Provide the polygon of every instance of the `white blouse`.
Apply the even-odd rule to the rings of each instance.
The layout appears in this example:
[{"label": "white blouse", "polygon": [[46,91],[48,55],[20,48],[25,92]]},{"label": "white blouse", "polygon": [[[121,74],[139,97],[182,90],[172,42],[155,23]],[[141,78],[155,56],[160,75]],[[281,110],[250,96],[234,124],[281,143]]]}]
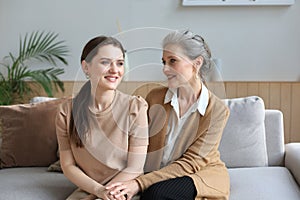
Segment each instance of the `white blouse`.
[{"label": "white blouse", "polygon": [[[163,157],[161,164],[161,168],[167,165],[172,161],[171,159],[173,156],[173,151],[176,145],[177,141],[180,137],[181,130],[183,130],[185,126],[185,122],[188,121],[188,120],[192,113],[193,113],[198,110],[198,111],[202,116],[205,114],[209,99],[209,94],[208,90],[204,84],[202,82],[202,88],[201,93],[198,99],[188,110],[182,117],[180,117],[179,112],[178,93],[178,89],[173,89],[169,88],[165,96],[164,103],[165,104],[171,102],[172,109],[170,112],[168,123],[167,133],[164,150]],[[195,124],[195,127],[198,127],[198,124]],[[183,148],[182,153],[184,153],[185,149],[184,150]]]}]

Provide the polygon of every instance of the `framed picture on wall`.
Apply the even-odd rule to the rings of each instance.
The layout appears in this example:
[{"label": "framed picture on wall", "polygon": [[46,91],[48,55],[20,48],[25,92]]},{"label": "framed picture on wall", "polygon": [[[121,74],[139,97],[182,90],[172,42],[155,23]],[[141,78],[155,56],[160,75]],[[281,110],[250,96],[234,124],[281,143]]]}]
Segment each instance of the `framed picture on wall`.
[{"label": "framed picture on wall", "polygon": [[285,5],[291,5],[295,3],[295,0],[182,0],[182,5],[185,6],[260,6],[265,5],[263,6],[270,5],[278,5],[276,6]]}]

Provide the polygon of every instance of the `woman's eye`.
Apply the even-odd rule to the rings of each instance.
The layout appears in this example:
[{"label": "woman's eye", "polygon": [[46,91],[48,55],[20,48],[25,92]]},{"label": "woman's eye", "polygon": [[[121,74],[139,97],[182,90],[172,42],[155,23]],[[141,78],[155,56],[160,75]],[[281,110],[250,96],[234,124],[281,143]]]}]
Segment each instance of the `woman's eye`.
[{"label": "woman's eye", "polygon": [[120,67],[124,65],[124,63],[125,62],[121,61],[117,63],[117,66],[121,66]]},{"label": "woman's eye", "polygon": [[166,65],[166,61],[162,60],[162,64],[165,65]]},{"label": "woman's eye", "polygon": [[110,62],[108,61],[101,61],[102,66],[103,65],[107,65],[106,66],[110,64]]},{"label": "woman's eye", "polygon": [[175,63],[177,61],[174,59],[170,59],[170,63]]}]

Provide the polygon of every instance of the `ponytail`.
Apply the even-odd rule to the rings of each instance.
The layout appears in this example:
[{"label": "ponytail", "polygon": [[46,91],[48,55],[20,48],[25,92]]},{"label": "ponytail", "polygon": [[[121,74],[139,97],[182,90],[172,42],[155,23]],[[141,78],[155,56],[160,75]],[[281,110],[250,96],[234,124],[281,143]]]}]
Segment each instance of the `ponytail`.
[{"label": "ponytail", "polygon": [[70,123],[69,129],[70,131],[70,136],[71,140],[76,146],[77,147],[83,147],[83,140],[85,143],[87,136],[89,132],[89,121],[88,114],[89,110],[88,106],[91,99],[91,85],[90,80],[83,85],[83,86],[77,95],[73,100],[72,105],[72,109]]}]

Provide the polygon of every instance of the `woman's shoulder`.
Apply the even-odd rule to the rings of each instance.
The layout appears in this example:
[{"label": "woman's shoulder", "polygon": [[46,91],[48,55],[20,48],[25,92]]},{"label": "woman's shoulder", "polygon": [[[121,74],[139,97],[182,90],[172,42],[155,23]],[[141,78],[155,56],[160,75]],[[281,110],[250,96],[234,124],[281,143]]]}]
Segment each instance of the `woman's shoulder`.
[{"label": "woman's shoulder", "polygon": [[116,91],[118,92],[119,99],[117,99],[121,102],[127,101],[128,102],[130,107],[139,107],[137,108],[148,106],[147,102],[146,101],[142,96],[138,95],[134,95],[126,94],[120,91]]},{"label": "woman's shoulder", "polygon": [[229,110],[228,106],[226,106],[223,100],[218,97],[213,93],[210,90],[209,93],[209,102],[208,109],[218,110],[221,111],[229,112]]},{"label": "woman's shoulder", "polygon": [[168,87],[162,86],[155,88],[150,91],[147,95],[146,100],[149,104],[162,103],[164,101],[165,95],[168,89]]},{"label": "woman's shoulder", "polygon": [[71,110],[72,106],[73,98],[69,97],[70,98],[66,98],[59,106],[58,109],[60,113],[62,113],[66,114]]},{"label": "woman's shoulder", "polygon": [[160,86],[155,88],[154,88],[146,95],[149,96],[153,96],[158,95],[163,93],[164,95],[168,89],[168,87],[164,86]]}]

